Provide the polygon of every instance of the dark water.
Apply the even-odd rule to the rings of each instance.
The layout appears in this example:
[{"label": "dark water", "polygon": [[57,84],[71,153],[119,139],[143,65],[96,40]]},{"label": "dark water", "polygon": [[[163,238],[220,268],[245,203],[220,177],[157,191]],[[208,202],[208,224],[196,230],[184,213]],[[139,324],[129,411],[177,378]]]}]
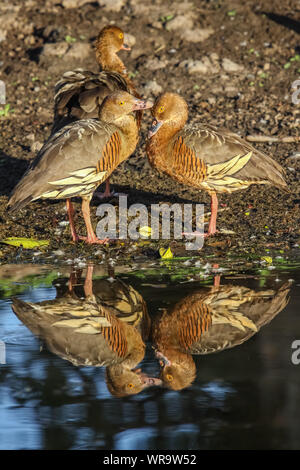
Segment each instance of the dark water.
[{"label": "dark water", "polygon": [[296,267],[268,268],[230,273],[225,271],[197,275],[195,264],[186,262],[183,274],[177,264],[170,262],[164,270],[145,267],[132,273],[129,269],[106,273],[97,266],[81,269],[23,265],[1,267],[0,304],[0,449],[300,449],[299,407],[300,389],[300,358],[293,344],[297,339],[300,351],[300,270]]}]

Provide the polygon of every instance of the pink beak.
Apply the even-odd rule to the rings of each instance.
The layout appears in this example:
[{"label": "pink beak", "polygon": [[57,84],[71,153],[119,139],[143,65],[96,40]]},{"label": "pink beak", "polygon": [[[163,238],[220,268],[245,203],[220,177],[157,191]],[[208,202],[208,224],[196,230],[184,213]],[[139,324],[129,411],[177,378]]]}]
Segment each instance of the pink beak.
[{"label": "pink beak", "polygon": [[155,119],[154,119],[152,123],[151,127],[148,132],[148,137],[149,139],[155,135],[156,133],[163,124],[163,121],[159,121]]},{"label": "pink beak", "polygon": [[149,101],[142,100],[136,99],[135,102],[133,110],[139,110],[148,109],[152,107],[153,105],[153,103]]},{"label": "pink beak", "polygon": [[131,46],[130,48],[127,44],[123,44],[121,47],[121,50],[131,51]]},{"label": "pink beak", "polygon": [[142,372],[140,368],[136,369],[134,371],[140,378],[143,385],[143,388],[146,388],[152,386],[161,386],[162,384],[162,380],[158,378],[154,377],[150,377],[146,374]]}]

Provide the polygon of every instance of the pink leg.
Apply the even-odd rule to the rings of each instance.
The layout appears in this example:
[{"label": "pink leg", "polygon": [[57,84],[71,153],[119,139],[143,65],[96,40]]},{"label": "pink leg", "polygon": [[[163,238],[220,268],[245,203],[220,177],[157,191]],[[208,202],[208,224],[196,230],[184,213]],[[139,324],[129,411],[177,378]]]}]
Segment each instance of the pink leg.
[{"label": "pink leg", "polygon": [[74,278],[75,280],[75,273],[73,272],[71,272],[70,277],[68,283],[68,289],[71,294],[73,291],[73,287],[75,283]]},{"label": "pink leg", "polygon": [[86,297],[90,297],[93,296],[93,283],[92,279],[93,273],[93,267],[92,265],[88,265],[87,270],[86,277],[84,285],[84,289],[85,295]]},{"label": "pink leg", "polygon": [[212,192],[211,195],[211,214],[209,226],[207,235],[205,236],[209,236],[215,234],[217,230],[216,229],[216,223],[218,207],[218,201],[217,194],[214,192]]},{"label": "pink leg", "polygon": [[217,233],[216,227],[216,223],[218,207],[218,200],[216,192],[212,192],[211,195],[211,214],[208,231],[207,233],[193,232],[189,233],[187,232],[183,232],[183,235],[190,235],[197,236],[208,237]]},{"label": "pink leg", "polygon": [[83,198],[82,203],[82,209],[84,220],[86,225],[87,233],[87,237],[78,237],[82,240],[85,240],[87,243],[92,244],[96,243],[98,244],[102,244],[106,243],[109,239],[100,240],[97,238],[93,230],[90,218],[90,199],[87,199]]},{"label": "pink leg", "polygon": [[220,281],[221,277],[219,274],[215,276],[214,279],[214,286],[215,288],[219,288],[220,286]]},{"label": "pink leg", "polygon": [[104,193],[98,192],[98,191],[94,193],[94,196],[98,197],[100,199],[108,198],[114,196],[115,193],[110,191],[110,187],[109,178],[108,178],[105,183],[106,184],[105,188],[105,192]]},{"label": "pink leg", "polygon": [[66,201],[66,205],[69,218],[70,227],[73,241],[76,242],[80,239],[79,238],[76,232],[74,221],[74,209],[72,203],[70,199],[67,199]]},{"label": "pink leg", "polygon": [[70,274],[70,277],[68,283],[68,288],[70,293],[74,292],[73,291],[74,285],[75,287],[78,283],[81,276],[82,270],[75,269],[77,270],[73,271],[73,269]]}]

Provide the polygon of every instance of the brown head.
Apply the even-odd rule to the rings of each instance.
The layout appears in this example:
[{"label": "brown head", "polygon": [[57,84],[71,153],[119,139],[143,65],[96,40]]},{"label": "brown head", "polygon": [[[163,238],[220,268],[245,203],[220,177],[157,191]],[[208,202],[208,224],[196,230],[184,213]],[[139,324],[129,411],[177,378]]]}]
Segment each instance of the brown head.
[{"label": "brown head", "polygon": [[106,369],[106,382],[108,389],[112,395],[118,397],[122,397],[130,395],[134,395],[139,393],[146,388],[153,386],[158,386],[162,384],[161,380],[157,378],[149,377],[139,369],[131,370],[121,365],[111,366]]},{"label": "brown head", "polygon": [[152,114],[154,118],[152,125],[149,131],[148,136],[150,138],[154,135],[160,130],[161,133],[166,132],[174,134],[184,126],[187,120],[188,116],[188,107],[186,101],[179,95],[175,93],[167,92],[157,98],[153,106],[152,110]]},{"label": "brown head", "polygon": [[188,387],[192,384],[195,379],[196,375],[196,367],[193,359],[191,355],[174,349],[170,349],[167,354],[168,354],[168,360],[166,361],[161,360],[160,363],[162,367],[160,377],[163,383],[163,385],[170,389],[175,390],[180,390]]},{"label": "brown head", "polygon": [[105,122],[109,123],[113,123],[117,125],[128,115],[134,111],[136,111],[151,108],[153,105],[153,103],[143,100],[139,99],[128,93],[124,91],[119,91],[107,96],[104,100],[100,108],[99,113],[99,119]]},{"label": "brown head", "polygon": [[117,52],[121,50],[125,50],[129,51],[130,47],[124,43],[124,33],[121,29],[116,26],[112,25],[108,25],[101,30],[97,38],[96,43],[96,58],[99,64],[103,70],[107,70],[114,71],[121,73],[126,73],[126,69],[121,59],[117,56]]}]

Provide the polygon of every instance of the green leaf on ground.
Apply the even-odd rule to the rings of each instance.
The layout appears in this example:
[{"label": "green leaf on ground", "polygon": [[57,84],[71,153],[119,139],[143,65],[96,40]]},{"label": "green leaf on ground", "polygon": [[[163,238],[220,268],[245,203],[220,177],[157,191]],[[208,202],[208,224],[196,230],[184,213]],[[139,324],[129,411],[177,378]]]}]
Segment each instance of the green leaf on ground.
[{"label": "green leaf on ground", "polygon": [[21,246],[25,249],[32,249],[38,247],[46,246],[49,245],[49,240],[38,240],[30,238],[13,237],[9,237],[3,240],[0,240],[0,242],[6,244],[18,247],[22,247]]}]

